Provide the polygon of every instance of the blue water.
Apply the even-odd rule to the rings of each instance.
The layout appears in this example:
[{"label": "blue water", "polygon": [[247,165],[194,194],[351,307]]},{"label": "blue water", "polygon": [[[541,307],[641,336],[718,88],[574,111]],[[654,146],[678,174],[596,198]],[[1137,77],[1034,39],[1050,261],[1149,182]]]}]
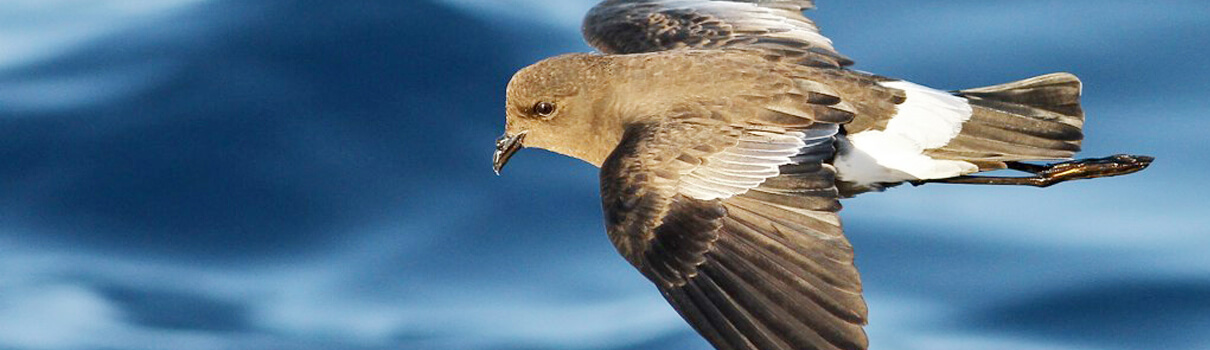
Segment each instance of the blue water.
[{"label": "blue water", "polygon": [[[575,26],[592,1],[260,1],[212,0],[11,0],[0,4],[0,349],[709,349],[617,254],[602,232],[595,169],[579,161],[531,149],[518,154],[503,177],[494,177],[488,165],[494,139],[502,130],[503,89],[512,72],[545,56],[587,49]],[[989,85],[1055,71],[1075,72],[1085,80],[1086,156],[1131,152],[1158,156],[1157,164],[1139,175],[1034,189],[946,186],[904,187],[847,201],[844,216],[863,273],[871,314],[869,330],[873,349],[1210,349],[1210,186],[1204,181],[1210,119],[1210,3],[1203,1],[851,1],[823,1],[812,16],[861,69],[947,89]]]}]

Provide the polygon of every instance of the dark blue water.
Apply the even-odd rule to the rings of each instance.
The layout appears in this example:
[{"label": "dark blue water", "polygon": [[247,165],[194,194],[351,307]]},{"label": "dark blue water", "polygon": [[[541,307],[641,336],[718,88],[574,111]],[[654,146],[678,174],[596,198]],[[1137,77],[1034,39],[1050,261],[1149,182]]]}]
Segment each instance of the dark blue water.
[{"label": "dark blue water", "polygon": [[[517,155],[504,177],[494,177],[488,165],[493,142],[502,129],[503,89],[512,72],[545,56],[585,50],[575,26],[592,1],[251,1],[22,0],[0,3],[0,349],[708,349],[646,282],[619,257],[602,232],[595,168],[568,158],[530,149]],[[1147,3],[1132,1],[887,1],[823,1],[812,15],[859,68],[946,89],[989,85],[1055,71],[1070,71],[1084,78],[1087,116],[1085,156],[1132,152],[1160,158],[1148,172],[1128,177],[1060,185],[1052,189],[951,187],[900,188],[846,202],[846,228],[858,252],[872,316],[868,329],[874,349],[1210,349],[1210,186],[1205,183],[1210,106],[1210,3],[1200,0]]]}]

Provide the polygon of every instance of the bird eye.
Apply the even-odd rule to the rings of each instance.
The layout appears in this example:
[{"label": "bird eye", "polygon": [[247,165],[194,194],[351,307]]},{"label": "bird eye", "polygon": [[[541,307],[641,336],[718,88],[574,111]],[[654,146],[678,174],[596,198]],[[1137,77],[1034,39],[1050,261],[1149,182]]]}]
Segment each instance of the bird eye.
[{"label": "bird eye", "polygon": [[556,106],[552,103],[543,101],[535,104],[532,109],[534,114],[545,117],[552,115],[556,111]]}]

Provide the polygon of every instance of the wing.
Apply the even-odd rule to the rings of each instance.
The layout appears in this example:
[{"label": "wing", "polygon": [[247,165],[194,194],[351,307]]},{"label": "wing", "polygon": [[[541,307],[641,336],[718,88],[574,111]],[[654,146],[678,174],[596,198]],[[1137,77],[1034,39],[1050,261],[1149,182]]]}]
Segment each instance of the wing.
[{"label": "wing", "polygon": [[841,230],[833,168],[823,162],[833,155],[837,124],[819,123],[790,130],[753,130],[707,122],[677,122],[629,127],[621,143],[602,166],[602,194],[608,232],[619,252],[659,288],[667,300],[693,327],[718,349],[866,349],[867,341],[863,328],[867,314],[852,250]]},{"label": "wing", "polygon": [[758,50],[770,57],[788,59],[811,66],[836,68],[851,65],[852,61],[835,50],[830,39],[821,35],[816,25],[801,12],[813,8],[813,0],[606,0],[594,7],[585,18],[582,30],[587,42],[605,54],[619,54],[651,52],[684,48],[705,49],[730,48]]}]

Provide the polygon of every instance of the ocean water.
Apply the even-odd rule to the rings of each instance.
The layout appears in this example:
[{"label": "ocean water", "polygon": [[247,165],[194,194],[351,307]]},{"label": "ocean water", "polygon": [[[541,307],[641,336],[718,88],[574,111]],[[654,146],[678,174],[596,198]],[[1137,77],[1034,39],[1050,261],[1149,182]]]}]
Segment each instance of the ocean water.
[{"label": "ocean water", "polygon": [[[503,90],[512,72],[545,56],[588,50],[579,37],[578,21],[593,1],[444,1],[10,0],[0,3],[0,349],[709,349],[646,282],[617,255],[603,233],[594,167],[535,149],[520,152],[500,178],[488,166],[494,140],[503,128]],[[844,222],[858,255],[870,308],[869,332],[873,349],[1210,349],[1210,186],[1204,181],[1210,138],[1210,3],[1203,1],[885,1],[822,1],[810,14],[860,69],[946,89],[990,85],[1056,71],[1070,71],[1085,80],[1086,157],[1135,152],[1159,158],[1150,170],[1127,177],[1070,183],[1047,189],[936,185],[902,187],[845,201]]]}]

